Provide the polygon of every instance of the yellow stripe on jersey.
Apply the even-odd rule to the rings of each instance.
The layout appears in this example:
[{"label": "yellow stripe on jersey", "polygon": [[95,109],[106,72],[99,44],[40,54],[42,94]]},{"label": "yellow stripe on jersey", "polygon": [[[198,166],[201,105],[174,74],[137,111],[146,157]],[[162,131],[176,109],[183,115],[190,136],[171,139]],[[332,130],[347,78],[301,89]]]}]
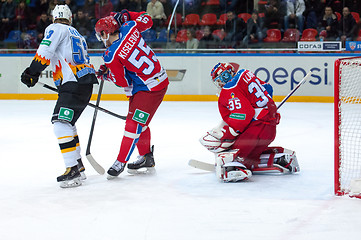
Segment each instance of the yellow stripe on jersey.
[{"label": "yellow stripe on jersey", "polygon": [[69,148],[61,149],[61,153],[66,153],[74,151],[76,151],[76,147],[73,147]]}]

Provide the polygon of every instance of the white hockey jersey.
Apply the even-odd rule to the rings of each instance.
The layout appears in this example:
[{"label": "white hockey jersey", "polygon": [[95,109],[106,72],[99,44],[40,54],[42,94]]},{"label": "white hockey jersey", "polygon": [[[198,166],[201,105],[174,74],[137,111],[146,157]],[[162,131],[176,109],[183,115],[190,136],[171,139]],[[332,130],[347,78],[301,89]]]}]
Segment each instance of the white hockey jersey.
[{"label": "white hockey jersey", "polygon": [[[36,71],[40,72],[46,68],[46,66],[51,65],[53,74],[53,77],[56,87],[70,81],[77,81],[80,83],[95,83],[96,79],[94,66],[90,64],[90,59],[87,52],[87,46],[85,38],[74,28],[71,26],[59,23],[53,23],[47,27],[44,34],[44,38],[40,44],[40,45],[33,60],[34,65],[38,65],[41,69]],[[90,78],[88,76],[90,75],[94,75]],[[41,67],[38,63],[42,65]]]}]

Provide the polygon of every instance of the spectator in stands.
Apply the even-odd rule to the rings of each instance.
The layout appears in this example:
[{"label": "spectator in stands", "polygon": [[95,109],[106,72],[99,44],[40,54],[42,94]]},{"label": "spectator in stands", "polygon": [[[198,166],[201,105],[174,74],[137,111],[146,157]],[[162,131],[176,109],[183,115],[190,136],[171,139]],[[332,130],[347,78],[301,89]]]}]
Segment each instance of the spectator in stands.
[{"label": "spectator in stands", "polygon": [[228,12],[227,13],[227,18],[225,26],[226,37],[224,39],[226,43],[232,47],[236,47],[243,39],[246,33],[246,24],[242,18],[238,18],[234,11],[230,11]]},{"label": "spectator in stands", "polygon": [[52,11],[55,7],[55,6],[59,4],[63,4],[63,1],[61,0],[50,0],[49,3],[49,8],[47,9],[47,13],[50,17],[52,12]]},{"label": "spectator in stands", "polygon": [[215,47],[219,45],[220,39],[216,36],[213,35],[210,26],[205,26],[203,30],[203,36],[200,40],[199,43],[199,48],[217,48]]},{"label": "spectator in stands", "polygon": [[319,34],[320,40],[335,40],[338,36],[338,22],[337,17],[333,12],[332,8],[330,6],[326,6],[324,10],[324,14],[321,19],[319,25],[320,25],[318,30]]},{"label": "spectator in stands", "polygon": [[173,10],[173,6],[171,5],[171,1],[169,0],[158,0],[162,3],[164,10],[165,15],[167,16],[171,15]]},{"label": "spectator in stands", "polygon": [[28,30],[28,25],[30,22],[30,13],[29,9],[26,4],[25,0],[21,0],[15,10],[15,29],[24,32]]},{"label": "spectator in stands", "polygon": [[302,33],[304,25],[304,18],[303,14],[305,10],[305,4],[304,0],[287,0],[287,3],[286,8],[287,6],[286,14],[284,17],[284,30],[286,30],[289,28],[296,28]]},{"label": "spectator in stands", "polygon": [[76,14],[73,20],[73,24],[72,25],[78,30],[80,34],[86,38],[89,36],[93,29],[93,26],[90,25],[88,20],[86,16],[83,11],[84,10],[79,9],[76,13]]},{"label": "spectator in stands", "polygon": [[306,25],[305,29],[310,28],[312,28],[317,29],[318,23],[322,15],[322,9],[323,9],[322,5],[321,0],[305,0],[305,8],[306,8],[303,15],[304,15],[306,23],[305,25]]},{"label": "spectator in stands", "polygon": [[98,19],[108,16],[113,10],[113,5],[111,1],[109,0],[99,0],[99,1],[95,3],[95,18]]},{"label": "spectator in stands", "polygon": [[42,40],[44,36],[44,34],[46,27],[48,27],[52,22],[49,17],[47,13],[45,12],[41,14],[40,17],[39,21],[38,21],[36,26],[36,30],[38,34],[37,39],[37,40],[39,44]]},{"label": "spectator in stands", "polygon": [[[196,37],[196,33],[194,29],[188,29],[187,31],[187,35],[188,39],[186,43],[186,49],[198,49],[199,44],[199,40]],[[194,53],[197,51],[187,51],[187,53]]]},{"label": "spectator in stands", "polygon": [[170,39],[169,40],[166,44],[166,49],[178,49],[182,48],[181,44],[178,42],[176,42],[176,37],[175,33],[171,33],[170,35]]},{"label": "spectator in stands", "polygon": [[129,0],[128,6],[128,10],[131,11],[140,12],[145,10],[146,8],[143,9],[142,2],[142,0]]},{"label": "spectator in stands", "polygon": [[243,44],[246,46],[250,43],[257,41],[259,42],[259,43],[263,41],[263,39],[266,35],[266,31],[264,27],[264,24],[262,18],[260,18],[257,10],[253,10],[251,18],[247,20],[247,34],[244,38],[243,40]]},{"label": "spectator in stands", "polygon": [[348,7],[344,7],[343,9],[341,18],[339,22],[338,23],[338,36],[336,40],[339,40],[343,42],[344,45],[345,41],[352,41],[356,34],[357,25],[355,20],[351,14],[351,13]]},{"label": "spectator in stands", "polygon": [[1,5],[0,14],[1,23],[0,26],[0,40],[4,40],[8,35],[9,32],[14,29],[15,11],[16,7],[16,3],[12,0],[7,0]]},{"label": "spectator in stands", "polygon": [[35,0],[36,2],[35,13],[36,14],[35,19],[35,23],[37,19],[37,16],[39,16],[44,12],[48,12],[49,8],[49,0]]},{"label": "spectator in stands", "polygon": [[77,12],[77,8],[78,8],[75,0],[65,0],[65,4],[68,5],[68,6],[73,14]]},{"label": "spectator in stands", "polygon": [[[265,5],[265,9],[264,26],[266,30],[269,29],[279,29],[283,28],[283,18],[285,14],[284,13],[282,10],[281,4],[277,1],[279,0],[269,0],[267,5]],[[285,9],[285,8],[286,7],[282,8]]]},{"label": "spectator in stands", "polygon": [[90,25],[94,27],[96,23],[97,20],[95,18],[95,0],[85,0],[84,7],[82,8],[83,12],[90,23]]},{"label": "spectator in stands", "polygon": [[161,2],[157,0],[151,0],[147,5],[146,12],[151,16],[153,23],[153,24],[152,28],[158,31],[160,30],[160,28],[164,26],[164,23],[167,19],[166,15],[165,15],[163,6]]},{"label": "spectator in stands", "polygon": [[116,12],[120,12],[124,9],[128,9],[128,0],[118,0],[117,4],[114,7],[114,11]]}]

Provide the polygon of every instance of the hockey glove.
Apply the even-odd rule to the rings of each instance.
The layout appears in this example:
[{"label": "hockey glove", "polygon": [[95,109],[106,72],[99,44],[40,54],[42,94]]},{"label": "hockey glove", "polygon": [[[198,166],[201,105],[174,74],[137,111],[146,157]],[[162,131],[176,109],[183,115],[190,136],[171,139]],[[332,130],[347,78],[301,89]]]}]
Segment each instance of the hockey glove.
[{"label": "hockey glove", "polygon": [[35,86],[35,85],[38,81],[40,74],[41,73],[38,73],[34,74],[29,72],[30,67],[29,67],[25,69],[21,76],[21,82],[25,84],[28,88]]},{"label": "hockey glove", "polygon": [[239,135],[236,131],[229,126],[227,125],[220,126],[215,128],[207,132],[204,136],[199,139],[200,143],[210,151],[215,153],[230,149],[234,142],[236,137]]},{"label": "hockey glove", "polygon": [[130,21],[131,20],[130,18],[130,14],[128,10],[126,9],[124,9],[120,12],[111,12],[110,15],[114,17],[114,19],[118,22],[119,26],[123,26],[121,25],[127,21]]}]

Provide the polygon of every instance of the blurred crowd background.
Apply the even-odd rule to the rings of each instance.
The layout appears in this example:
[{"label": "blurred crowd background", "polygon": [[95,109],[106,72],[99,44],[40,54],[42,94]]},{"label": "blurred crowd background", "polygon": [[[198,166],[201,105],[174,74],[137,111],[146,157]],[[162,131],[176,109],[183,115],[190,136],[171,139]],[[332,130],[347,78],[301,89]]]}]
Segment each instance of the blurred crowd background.
[{"label": "blurred crowd background", "polygon": [[[41,41],[46,27],[52,23],[51,14],[52,9],[58,4],[67,4],[73,12],[73,25],[86,39],[90,49],[102,49],[104,45],[95,38],[94,26],[97,20],[108,15],[113,11],[120,11],[125,8],[131,11],[145,11],[150,14],[153,20],[153,27],[142,34],[149,45],[156,49],[161,49],[175,52],[179,51],[188,52],[196,52],[200,49],[242,49],[277,48],[284,49],[297,47],[297,41],[343,41],[361,41],[361,0],[355,0],[229,0],[178,0],[125,0],[1,0],[0,7],[0,49],[36,49]],[[173,18],[172,17],[173,10],[177,4]]]}]

